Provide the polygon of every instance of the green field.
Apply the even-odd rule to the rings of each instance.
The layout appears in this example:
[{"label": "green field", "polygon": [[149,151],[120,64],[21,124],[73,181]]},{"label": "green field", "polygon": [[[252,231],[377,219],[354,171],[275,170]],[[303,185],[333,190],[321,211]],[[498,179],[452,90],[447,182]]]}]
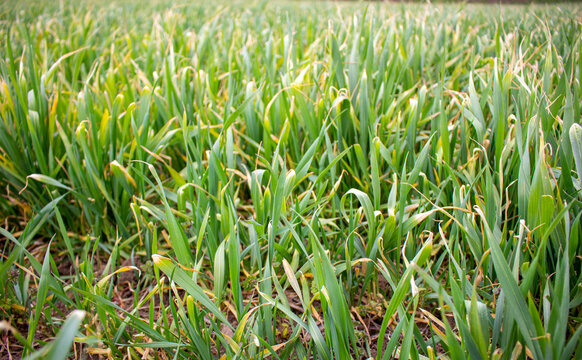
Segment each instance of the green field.
[{"label": "green field", "polygon": [[197,3],[141,2],[137,0],[36,2],[29,0],[0,2],[0,321],[0,357],[63,359],[549,359],[582,359],[582,116],[582,7],[572,4],[525,6],[305,2]]}]

